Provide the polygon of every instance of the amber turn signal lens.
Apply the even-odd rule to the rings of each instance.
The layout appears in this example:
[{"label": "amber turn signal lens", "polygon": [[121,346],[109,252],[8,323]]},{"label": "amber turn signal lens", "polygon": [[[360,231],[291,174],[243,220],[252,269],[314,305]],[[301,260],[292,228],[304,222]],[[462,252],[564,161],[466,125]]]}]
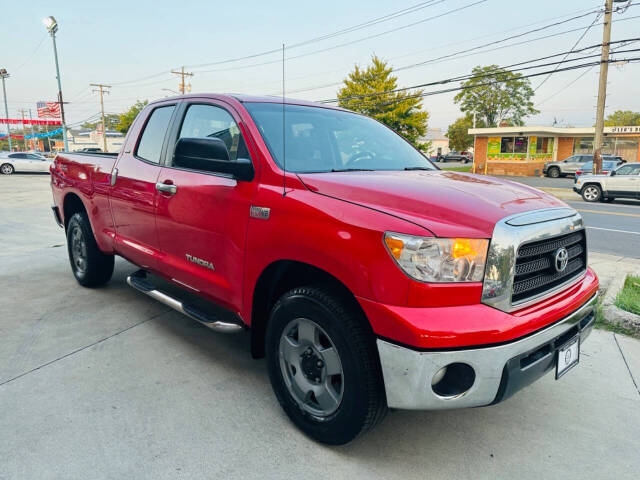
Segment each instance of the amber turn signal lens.
[{"label": "amber turn signal lens", "polygon": [[404,247],[404,243],[402,240],[388,236],[385,236],[384,240],[391,254],[396,260],[400,259]]},{"label": "amber turn signal lens", "polygon": [[460,258],[468,256],[475,256],[479,253],[485,254],[486,250],[487,241],[483,240],[456,238],[454,241],[452,250],[451,254],[453,258]]}]

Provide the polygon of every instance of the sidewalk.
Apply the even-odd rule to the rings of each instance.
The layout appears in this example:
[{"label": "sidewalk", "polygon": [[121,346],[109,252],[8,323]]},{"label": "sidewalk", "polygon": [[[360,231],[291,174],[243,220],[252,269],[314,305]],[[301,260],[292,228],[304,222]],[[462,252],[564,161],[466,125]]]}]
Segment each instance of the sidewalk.
[{"label": "sidewalk", "polygon": [[558,198],[562,200],[567,200],[576,201],[581,200],[581,196],[569,188],[544,187],[535,187]]}]

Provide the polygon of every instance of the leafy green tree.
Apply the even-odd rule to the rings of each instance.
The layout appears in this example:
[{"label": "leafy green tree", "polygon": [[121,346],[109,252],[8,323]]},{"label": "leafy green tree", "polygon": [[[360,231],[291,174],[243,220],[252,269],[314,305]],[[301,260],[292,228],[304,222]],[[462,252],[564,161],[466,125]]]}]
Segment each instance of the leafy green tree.
[{"label": "leafy green tree", "polygon": [[135,104],[129,108],[129,110],[124,113],[119,115],[119,120],[117,126],[116,125],[117,130],[125,134],[127,133],[131,125],[137,116],[144,107],[148,104],[148,100],[141,101],[137,100]]},{"label": "leafy green tree", "polygon": [[367,115],[385,124],[403,136],[421,150],[428,150],[430,142],[423,142],[419,139],[424,136],[427,130],[428,112],[422,110],[422,102],[419,96],[423,90],[389,92],[397,88],[397,77],[391,75],[392,69],[387,63],[374,55],[372,59],[372,64],[363,69],[357,65],[344,81],[344,85],[338,92],[339,106],[351,110]]},{"label": "leafy green tree", "polygon": [[606,117],[605,122],[605,126],[640,126],[640,112],[636,112],[629,110],[617,110]]},{"label": "leafy green tree", "polygon": [[505,121],[514,125],[523,125],[525,117],[540,112],[535,109],[532,99],[534,92],[530,85],[529,79],[522,78],[522,74],[510,72],[495,65],[477,66],[472,69],[472,77],[461,83],[462,89],[454,98],[454,102],[460,105],[462,112],[469,114],[476,113],[478,119],[482,119],[487,126],[494,127]]},{"label": "leafy green tree", "polygon": [[[472,146],[474,141],[474,137],[468,134],[468,130],[473,127],[473,116],[468,114],[466,116],[458,118],[456,121],[449,125],[446,136],[449,140],[449,148],[453,150],[462,151],[468,150],[470,146]],[[484,122],[481,120],[476,122],[476,127],[480,128],[484,126]]]},{"label": "leafy green tree", "polygon": [[[117,128],[119,121],[120,115],[116,114],[109,114],[105,115],[106,130],[112,130]],[[94,122],[84,122],[81,126],[81,128],[96,129],[101,122],[101,120]]]}]

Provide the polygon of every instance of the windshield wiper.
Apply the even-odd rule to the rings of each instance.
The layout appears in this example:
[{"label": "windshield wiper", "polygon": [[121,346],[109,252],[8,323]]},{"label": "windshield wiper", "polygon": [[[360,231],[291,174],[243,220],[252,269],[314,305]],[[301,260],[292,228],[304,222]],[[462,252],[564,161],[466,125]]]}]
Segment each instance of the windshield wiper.
[{"label": "windshield wiper", "polygon": [[430,171],[435,169],[428,167],[414,166],[416,167],[405,167],[404,169],[405,171],[418,170],[425,170]]},{"label": "windshield wiper", "polygon": [[365,171],[374,171],[373,169],[359,168],[345,168],[343,169],[332,169],[329,171],[334,172],[346,172]]}]

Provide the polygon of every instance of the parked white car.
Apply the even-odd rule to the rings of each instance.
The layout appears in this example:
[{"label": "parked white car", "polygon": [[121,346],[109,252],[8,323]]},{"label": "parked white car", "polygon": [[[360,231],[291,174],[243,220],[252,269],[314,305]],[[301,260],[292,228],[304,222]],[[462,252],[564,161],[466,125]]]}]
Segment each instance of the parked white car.
[{"label": "parked white car", "polygon": [[573,189],[582,196],[585,201],[589,202],[608,201],[612,201],[616,198],[623,198],[640,199],[640,163],[628,163],[614,170],[608,175],[597,175],[587,174],[579,176],[576,180]]},{"label": "parked white car", "polygon": [[0,152],[0,173],[6,175],[12,174],[15,172],[49,172],[49,168],[53,161],[37,153],[15,152]]}]

